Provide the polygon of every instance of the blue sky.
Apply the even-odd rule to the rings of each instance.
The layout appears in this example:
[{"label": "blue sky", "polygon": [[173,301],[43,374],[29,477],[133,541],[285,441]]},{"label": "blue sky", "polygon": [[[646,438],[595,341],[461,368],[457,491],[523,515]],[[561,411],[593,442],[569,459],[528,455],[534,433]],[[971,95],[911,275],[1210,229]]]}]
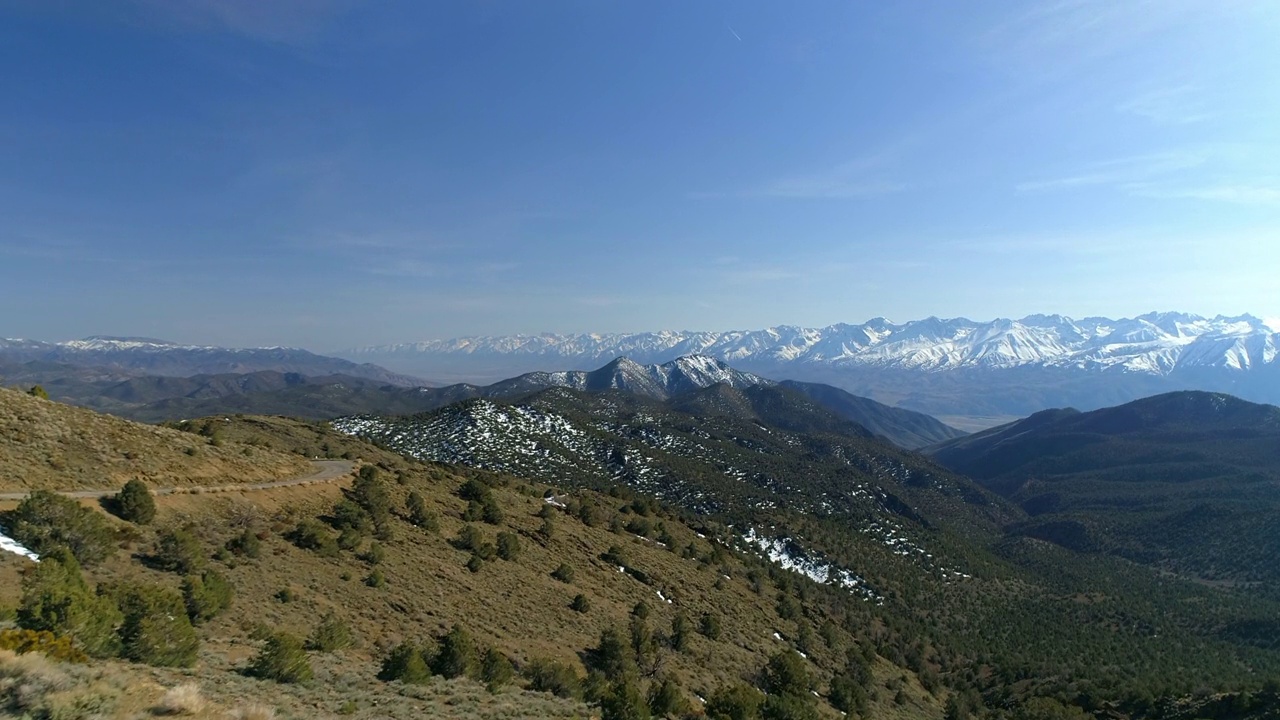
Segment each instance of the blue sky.
[{"label": "blue sky", "polygon": [[1082,0],[1013,3],[656,1],[404,2],[210,0],[0,1],[0,335],[58,340],[103,332],[232,345],[299,345],[315,349],[473,334],[752,328],[930,316],[1131,315],[1154,309],[1280,317],[1280,3]]}]

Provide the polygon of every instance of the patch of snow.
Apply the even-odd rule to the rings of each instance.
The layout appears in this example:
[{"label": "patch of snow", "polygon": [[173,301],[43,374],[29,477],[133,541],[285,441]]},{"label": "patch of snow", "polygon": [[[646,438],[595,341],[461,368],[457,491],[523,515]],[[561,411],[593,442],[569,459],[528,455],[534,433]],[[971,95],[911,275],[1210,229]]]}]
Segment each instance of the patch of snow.
[{"label": "patch of snow", "polygon": [[883,604],[883,599],[864,579],[850,571],[825,561],[819,557],[809,557],[792,538],[768,538],[756,532],[754,528],[750,528],[742,537],[744,541],[757,550],[764,553],[773,562],[783,568],[805,576],[816,582],[844,588],[868,601]]},{"label": "patch of snow", "polygon": [[27,558],[35,562],[39,562],[39,556],[16,541],[0,532],[0,551],[16,554]]}]

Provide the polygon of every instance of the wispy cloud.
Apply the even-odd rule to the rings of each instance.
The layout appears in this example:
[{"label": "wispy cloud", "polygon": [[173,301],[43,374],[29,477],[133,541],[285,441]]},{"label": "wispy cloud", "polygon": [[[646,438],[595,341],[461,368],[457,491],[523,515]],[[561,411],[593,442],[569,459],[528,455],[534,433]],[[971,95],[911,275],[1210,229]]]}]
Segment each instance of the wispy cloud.
[{"label": "wispy cloud", "polygon": [[933,247],[945,256],[949,253],[988,255],[1006,258],[1012,255],[1027,255],[1042,260],[1050,257],[1064,265],[1077,265],[1106,268],[1111,272],[1127,263],[1144,258],[1187,258],[1206,253],[1222,258],[1247,253],[1249,248],[1274,244],[1274,232],[1267,228],[1241,230],[1229,233],[1209,232],[1185,233],[1178,227],[1142,226],[1102,232],[1072,232],[1057,234],[1033,233],[947,239],[936,242]]},{"label": "wispy cloud", "polygon": [[1202,150],[1186,149],[1184,150],[1138,155],[1093,162],[1075,168],[1073,172],[1054,177],[1020,183],[1016,187],[1017,191],[1027,193],[1071,189],[1090,186],[1118,186],[1144,182],[1202,166],[1208,161],[1208,154]]},{"label": "wispy cloud", "polygon": [[1130,189],[1133,194],[1147,197],[1175,199],[1191,199],[1220,202],[1243,205],[1257,205],[1280,206],[1280,182],[1273,182],[1269,184],[1233,184],[1211,185],[1196,187],[1183,187],[1135,186]]},{"label": "wispy cloud", "polygon": [[1249,153],[1237,147],[1204,147],[1126,157],[1086,164],[1065,175],[1020,183],[1015,187],[1019,193],[1039,193],[1071,190],[1090,187],[1104,187],[1135,197],[1170,199],[1189,199],[1245,205],[1280,205],[1280,179],[1273,176],[1259,176],[1247,159]]},{"label": "wispy cloud", "polygon": [[[1217,12],[1216,3],[1202,3],[1191,0],[1048,0],[999,22],[979,35],[978,42],[1004,65],[1040,72],[1059,74],[1084,63],[1103,59],[1133,47],[1143,39],[1168,28],[1191,22],[1194,16]],[[1230,0],[1223,0],[1222,6],[1234,5]]]},{"label": "wispy cloud", "polygon": [[1172,125],[1182,125],[1200,122],[1213,117],[1213,113],[1208,112],[1199,96],[1197,88],[1189,85],[1152,91],[1141,94],[1117,106],[1116,111],[1145,118],[1159,124]]}]

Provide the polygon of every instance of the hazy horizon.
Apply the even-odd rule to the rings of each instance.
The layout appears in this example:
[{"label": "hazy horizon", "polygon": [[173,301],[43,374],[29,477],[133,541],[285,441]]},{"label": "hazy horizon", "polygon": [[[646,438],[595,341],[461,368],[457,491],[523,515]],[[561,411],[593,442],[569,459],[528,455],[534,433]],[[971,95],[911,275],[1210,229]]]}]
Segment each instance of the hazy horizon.
[{"label": "hazy horizon", "polygon": [[0,336],[55,340],[115,334],[235,347],[286,345],[326,352],[349,347],[479,335],[821,327],[882,316],[901,322],[927,317],[1132,316],[1158,310],[1280,319],[1280,79],[1280,8],[1263,2],[1051,0],[940,7],[935,4],[613,3],[261,3],[248,0],[132,0],[106,5],[0,0],[0,41],[12,72],[0,76],[0,213],[0,306],[8,311]]}]

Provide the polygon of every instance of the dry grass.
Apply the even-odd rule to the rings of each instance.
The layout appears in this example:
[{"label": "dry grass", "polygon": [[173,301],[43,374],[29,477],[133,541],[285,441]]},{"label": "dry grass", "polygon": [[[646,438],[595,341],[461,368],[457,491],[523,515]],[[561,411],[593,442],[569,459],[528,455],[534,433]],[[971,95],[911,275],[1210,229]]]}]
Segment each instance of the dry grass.
[{"label": "dry grass", "polygon": [[[437,682],[419,689],[381,683],[374,678],[381,656],[401,639],[425,639],[461,622],[485,645],[497,647],[521,664],[541,655],[579,665],[579,654],[595,644],[605,627],[625,627],[632,607],[642,599],[652,607],[650,622],[656,631],[665,631],[678,611],[695,620],[707,611],[721,617],[724,631],[716,642],[694,635],[687,653],[665,653],[661,672],[678,676],[689,694],[707,695],[719,686],[752,677],[768,656],[787,646],[772,636],[796,637],[797,623],[777,617],[773,591],[756,595],[745,578],[747,568],[734,559],[722,567],[704,565],[646,541],[559,515],[555,537],[544,545],[536,539],[541,498],[517,492],[517,487],[496,491],[507,517],[502,528],[480,525],[491,542],[499,529],[515,530],[521,535],[522,553],[517,562],[493,561],[476,574],[463,567],[469,555],[448,544],[462,525],[463,503],[453,495],[461,480],[403,466],[407,485],[394,487],[400,501],[413,488],[440,517],[441,531],[432,535],[398,522],[396,539],[382,543],[388,552],[380,567],[388,579],[385,588],[371,588],[359,581],[369,570],[354,552],[329,560],[295,548],[275,533],[268,537],[261,560],[238,561],[227,571],[238,589],[234,612],[206,626],[205,666],[235,671],[256,649],[250,631],[261,625],[307,635],[320,617],[331,610],[352,627],[358,647],[330,656],[313,656],[318,679],[311,688],[273,687],[282,709],[312,703],[334,712],[347,700],[357,701],[356,717],[585,717],[591,710],[580,704],[513,689],[492,696],[472,681]],[[299,518],[324,513],[341,495],[341,485],[246,494],[243,498],[167,498],[162,511],[168,522],[193,522],[210,537],[221,538],[236,518],[256,517],[257,528],[288,528]],[[933,714],[939,701],[908,684],[909,706],[893,706],[893,692],[882,691],[883,717],[902,718]],[[598,559],[612,545],[622,546],[633,564],[655,579],[649,587]],[[576,567],[574,584],[567,585],[550,576],[562,561]],[[703,542],[689,529],[667,520],[680,545]],[[584,615],[568,607],[579,591],[591,598],[592,610]],[[813,655],[833,664],[838,651],[819,649]],[[297,599],[281,603],[276,594],[288,586]],[[886,677],[901,671],[886,663],[880,669]],[[249,685],[238,692],[251,694],[265,689]],[[220,702],[233,705],[235,696],[218,697]],[[662,603],[657,590],[675,602]]]},{"label": "dry grass", "polygon": [[193,682],[189,682],[167,689],[154,710],[155,714],[176,716],[195,715],[203,711],[207,705],[198,684]]},{"label": "dry grass", "polygon": [[153,487],[176,487],[270,481],[306,472],[309,467],[302,457],[230,442],[215,446],[206,438],[195,434],[135,423],[76,407],[36,398],[15,390],[0,388],[0,491],[115,489],[131,478],[140,478]]},{"label": "dry grass", "polygon": [[39,653],[16,654],[12,651],[0,650],[0,697],[4,698],[16,709],[32,708],[42,699],[48,695],[68,689],[73,684],[70,675],[62,668]]},{"label": "dry grass", "polygon": [[10,651],[0,651],[0,716],[34,717],[67,718],[114,717],[123,691],[117,678],[112,678],[103,669],[56,663],[37,653],[15,654]]},{"label": "dry grass", "polygon": [[235,720],[275,720],[276,716],[275,710],[269,706],[258,704],[251,704],[244,707],[238,708],[229,715]]}]

